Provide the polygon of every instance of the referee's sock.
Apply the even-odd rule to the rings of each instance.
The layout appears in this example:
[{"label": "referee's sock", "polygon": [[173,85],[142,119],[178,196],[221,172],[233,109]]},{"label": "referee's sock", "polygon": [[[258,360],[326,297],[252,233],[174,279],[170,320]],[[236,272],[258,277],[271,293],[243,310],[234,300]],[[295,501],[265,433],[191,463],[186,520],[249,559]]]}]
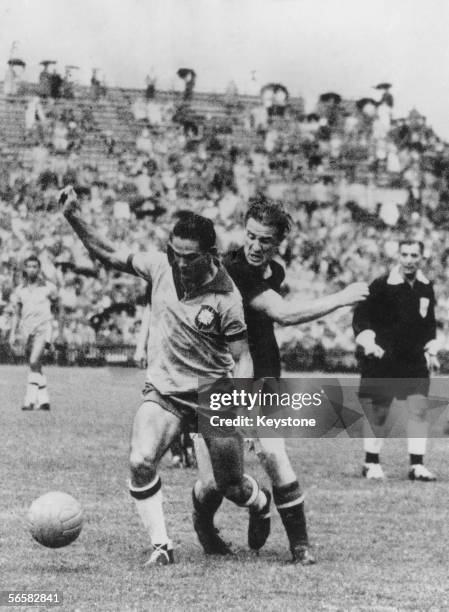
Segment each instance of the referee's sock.
[{"label": "referee's sock", "polygon": [[166,528],[162,502],[163,500],[161,488],[161,480],[159,476],[156,476],[153,481],[142,487],[136,487],[130,483],[129,489],[135,503],[137,511],[145,528],[150,536],[151,543],[155,546],[168,545],[169,539]]},{"label": "referee's sock", "polygon": [[284,526],[289,542],[291,550],[300,545],[308,545],[308,538],[304,508],[304,496],[301,491],[299,483],[296,479],[294,482],[278,487],[273,486],[273,495],[274,501]]},{"label": "referee's sock", "polygon": [[365,454],[365,463],[374,463],[379,464],[379,456],[383,443],[383,438],[369,438],[365,438],[363,443]]}]

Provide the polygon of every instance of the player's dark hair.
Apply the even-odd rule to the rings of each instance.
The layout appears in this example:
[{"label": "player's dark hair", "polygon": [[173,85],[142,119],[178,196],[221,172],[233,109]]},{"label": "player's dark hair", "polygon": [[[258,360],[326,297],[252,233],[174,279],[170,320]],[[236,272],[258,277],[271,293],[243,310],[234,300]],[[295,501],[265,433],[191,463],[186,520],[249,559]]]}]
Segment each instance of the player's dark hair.
[{"label": "player's dark hair", "polygon": [[245,216],[245,223],[251,218],[252,218],[261,223],[274,227],[276,230],[277,239],[281,242],[286,237],[290,231],[292,226],[292,218],[285,210],[282,204],[264,197],[258,197],[251,200]]},{"label": "player's dark hair", "polygon": [[188,239],[197,241],[202,252],[214,252],[216,243],[216,234],[213,223],[210,219],[201,216],[190,211],[182,210],[177,213],[177,221],[169,237],[176,236],[183,239]]},{"label": "player's dark hair", "polygon": [[40,269],[41,267],[41,263],[39,259],[36,255],[29,255],[24,261],[24,267],[26,267],[27,263],[32,262],[37,262],[37,263]]},{"label": "player's dark hair", "polygon": [[417,239],[409,238],[405,238],[399,241],[399,252],[403,245],[407,245],[407,246],[415,244],[419,245],[421,256],[424,252],[424,244],[421,240]]}]

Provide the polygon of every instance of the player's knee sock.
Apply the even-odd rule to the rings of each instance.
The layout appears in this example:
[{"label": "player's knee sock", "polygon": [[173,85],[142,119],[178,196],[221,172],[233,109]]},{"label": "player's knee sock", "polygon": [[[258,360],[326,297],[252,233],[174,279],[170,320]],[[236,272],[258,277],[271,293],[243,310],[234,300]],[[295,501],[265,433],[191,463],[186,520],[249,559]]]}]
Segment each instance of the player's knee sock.
[{"label": "player's knee sock", "polygon": [[149,534],[152,545],[165,545],[169,543],[169,540],[166,528],[162,502],[161,479],[157,475],[154,480],[144,487],[136,487],[130,484],[130,494],[134,499],[137,511],[145,528]]},{"label": "player's knee sock", "polygon": [[38,401],[39,405],[48,404],[49,404],[49,398],[48,394],[46,378],[44,375],[40,374],[39,375],[38,399]]},{"label": "player's knee sock", "polygon": [[194,509],[201,517],[204,520],[210,521],[212,523],[216,512],[221,504],[224,496],[216,489],[201,489],[197,482],[192,490],[192,498]]},{"label": "player's knee sock", "polygon": [[273,494],[274,500],[285,529],[290,545],[290,549],[300,545],[308,545],[308,539],[305,514],[304,509],[304,497],[301,491],[299,483],[297,480],[289,484],[277,487],[273,487]]},{"label": "player's knee sock", "polygon": [[268,500],[265,494],[260,488],[258,484],[255,479],[245,473],[244,478],[251,486],[252,491],[248,499],[241,505],[252,509],[258,511],[262,510],[266,505]]},{"label": "player's knee sock", "polygon": [[40,374],[35,372],[29,371],[28,377],[26,393],[24,401],[24,405],[27,406],[33,405],[37,405],[38,401],[38,391],[40,379]]}]

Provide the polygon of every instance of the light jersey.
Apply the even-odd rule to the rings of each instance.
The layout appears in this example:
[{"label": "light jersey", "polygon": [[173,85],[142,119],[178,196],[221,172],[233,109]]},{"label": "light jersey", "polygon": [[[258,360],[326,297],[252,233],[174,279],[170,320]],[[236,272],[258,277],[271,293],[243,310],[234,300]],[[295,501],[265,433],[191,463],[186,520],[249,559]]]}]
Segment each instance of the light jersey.
[{"label": "light jersey", "polygon": [[130,271],[152,283],[151,303],[152,307],[148,347],[148,359],[147,380],[162,394],[168,394],[198,391],[198,378],[216,379],[231,375],[234,364],[229,348],[229,342],[246,337],[246,328],[241,297],[233,282],[223,267],[219,264],[217,274],[210,282],[188,295],[184,294],[182,286],[175,277],[166,255],[155,250],[150,252],[137,254],[129,258]]},{"label": "light jersey", "polygon": [[51,312],[51,301],[57,298],[57,290],[55,284],[43,280],[39,280],[35,283],[29,284],[25,281],[22,285],[18,286],[14,292],[12,299],[13,303],[21,304],[21,325],[24,336],[28,336],[34,333],[40,328],[46,325],[53,320],[53,316]]}]

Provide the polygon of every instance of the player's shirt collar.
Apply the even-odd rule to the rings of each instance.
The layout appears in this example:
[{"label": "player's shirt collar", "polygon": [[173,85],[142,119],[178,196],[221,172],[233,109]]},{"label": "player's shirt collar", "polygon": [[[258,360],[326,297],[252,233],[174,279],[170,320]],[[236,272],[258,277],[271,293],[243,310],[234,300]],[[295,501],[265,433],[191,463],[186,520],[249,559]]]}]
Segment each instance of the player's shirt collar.
[{"label": "player's shirt collar", "polygon": [[187,294],[176,274],[173,274],[173,279],[178,297],[184,297],[188,299],[202,295],[213,293],[223,293],[223,294],[232,292],[234,288],[231,278],[224,268],[219,262],[215,260],[218,269],[216,274],[211,281],[194,289],[193,291]]},{"label": "player's shirt collar", "polygon": [[[400,271],[400,266],[396,266],[391,270],[387,280],[387,285],[397,285],[405,283],[405,279]],[[424,284],[428,285],[430,281],[424,275],[421,270],[418,270],[416,276],[416,280]]]}]

